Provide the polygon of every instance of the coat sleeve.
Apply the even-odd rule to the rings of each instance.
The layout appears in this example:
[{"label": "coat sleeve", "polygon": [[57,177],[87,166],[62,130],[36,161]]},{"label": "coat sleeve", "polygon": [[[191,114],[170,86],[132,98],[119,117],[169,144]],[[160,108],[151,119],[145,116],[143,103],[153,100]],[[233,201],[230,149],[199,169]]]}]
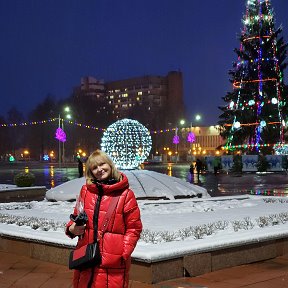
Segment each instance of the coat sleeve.
[{"label": "coat sleeve", "polygon": [[[74,238],[77,236],[73,234],[69,231],[69,227],[73,224],[73,222],[71,219],[66,225],[65,233],[68,237],[73,239]],[[79,199],[80,197],[80,199],[84,199],[86,191],[85,185],[83,185],[80,191]],[[78,211],[77,210],[76,205],[75,205],[73,213],[74,216],[78,215]]]},{"label": "coat sleeve", "polygon": [[128,190],[128,191],[124,207],[124,221],[126,229],[125,231],[124,240],[123,258],[126,260],[130,257],[140,237],[140,235],[142,231],[142,224],[140,216],[140,210],[137,203],[135,196],[132,190]]}]

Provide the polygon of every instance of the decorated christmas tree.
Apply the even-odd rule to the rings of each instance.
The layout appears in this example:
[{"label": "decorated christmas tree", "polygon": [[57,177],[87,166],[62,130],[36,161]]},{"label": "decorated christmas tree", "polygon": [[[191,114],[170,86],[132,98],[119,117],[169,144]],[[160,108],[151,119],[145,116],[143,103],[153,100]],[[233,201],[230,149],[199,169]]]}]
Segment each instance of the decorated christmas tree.
[{"label": "decorated christmas tree", "polygon": [[271,150],[276,143],[281,145],[285,142],[284,135],[286,131],[286,127],[288,104],[286,98],[287,94],[283,79],[283,72],[286,67],[287,63],[285,63],[287,45],[281,36],[282,28],[275,29],[275,24],[274,13],[271,6],[271,1],[267,0],[248,0],[246,6],[246,12],[243,17],[243,28],[239,37],[240,41],[240,48],[235,50],[237,57],[237,61],[233,63],[233,67],[229,72],[230,80],[233,84],[233,88],[232,92],[228,92],[223,99],[226,103],[224,107],[219,107],[223,112],[220,116],[221,135],[226,139],[225,149],[230,150],[249,150],[254,152]]}]

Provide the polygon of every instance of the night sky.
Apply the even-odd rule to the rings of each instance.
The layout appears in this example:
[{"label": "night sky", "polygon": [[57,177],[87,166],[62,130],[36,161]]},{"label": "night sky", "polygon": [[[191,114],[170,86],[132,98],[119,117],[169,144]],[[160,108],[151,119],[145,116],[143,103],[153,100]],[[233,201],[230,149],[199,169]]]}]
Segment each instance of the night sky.
[{"label": "night sky", "polygon": [[[183,72],[184,82],[184,99],[191,122],[197,112],[202,115],[201,125],[209,125],[216,124],[220,111],[217,107],[223,103],[221,97],[232,89],[228,76],[228,70],[232,68],[232,62],[236,60],[236,55],[233,51],[240,43],[237,37],[243,27],[241,19],[245,11],[246,0],[208,0],[204,1],[188,0],[144,0],[103,1],[95,0],[0,0],[0,27],[1,47],[0,62],[1,98],[0,115],[6,117],[7,112],[14,106],[25,115],[39,104],[48,94],[52,95],[58,100],[70,96],[72,89],[80,84],[80,78],[87,75],[106,81],[119,80],[146,75],[165,75],[172,70],[179,70]],[[276,19],[276,28],[282,24],[284,40],[288,42],[288,0],[272,0]],[[284,74],[287,83],[288,69]]]}]

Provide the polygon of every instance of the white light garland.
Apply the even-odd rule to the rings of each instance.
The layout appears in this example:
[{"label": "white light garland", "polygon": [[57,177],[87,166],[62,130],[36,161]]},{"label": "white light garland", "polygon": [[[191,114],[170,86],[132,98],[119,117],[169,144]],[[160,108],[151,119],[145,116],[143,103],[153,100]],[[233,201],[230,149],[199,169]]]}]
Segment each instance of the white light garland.
[{"label": "white light garland", "polygon": [[102,139],[101,145],[101,149],[107,153],[115,163],[118,168],[125,169],[135,169],[148,158],[152,145],[152,140],[149,132],[147,128],[137,121],[129,119],[122,119],[110,125],[104,133]]}]

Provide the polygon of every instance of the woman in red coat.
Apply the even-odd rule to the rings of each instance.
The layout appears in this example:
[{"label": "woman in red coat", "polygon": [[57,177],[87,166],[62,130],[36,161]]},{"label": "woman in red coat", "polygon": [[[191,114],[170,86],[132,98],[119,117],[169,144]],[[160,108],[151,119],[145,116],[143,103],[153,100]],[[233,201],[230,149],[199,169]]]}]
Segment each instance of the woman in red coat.
[{"label": "woman in red coat", "polygon": [[134,193],[129,187],[128,179],[123,173],[119,172],[110,158],[102,151],[96,149],[89,157],[86,163],[86,184],[82,188],[73,215],[79,214],[79,207],[85,211],[88,217],[88,220],[85,225],[78,226],[72,220],[67,224],[66,233],[71,238],[78,236],[77,248],[92,242],[93,244],[94,238],[93,216],[95,207],[98,197],[100,197],[100,204],[98,222],[98,231],[109,206],[110,201],[116,195],[120,195],[117,205],[109,223],[108,228],[102,237],[98,237],[101,256],[101,264],[95,267],[82,270],[74,270],[73,287],[76,288],[92,287],[107,288],[124,288],[128,287],[129,281],[129,273],[131,262],[131,255],[136,245],[142,230],[142,225],[140,217],[140,213]]}]

